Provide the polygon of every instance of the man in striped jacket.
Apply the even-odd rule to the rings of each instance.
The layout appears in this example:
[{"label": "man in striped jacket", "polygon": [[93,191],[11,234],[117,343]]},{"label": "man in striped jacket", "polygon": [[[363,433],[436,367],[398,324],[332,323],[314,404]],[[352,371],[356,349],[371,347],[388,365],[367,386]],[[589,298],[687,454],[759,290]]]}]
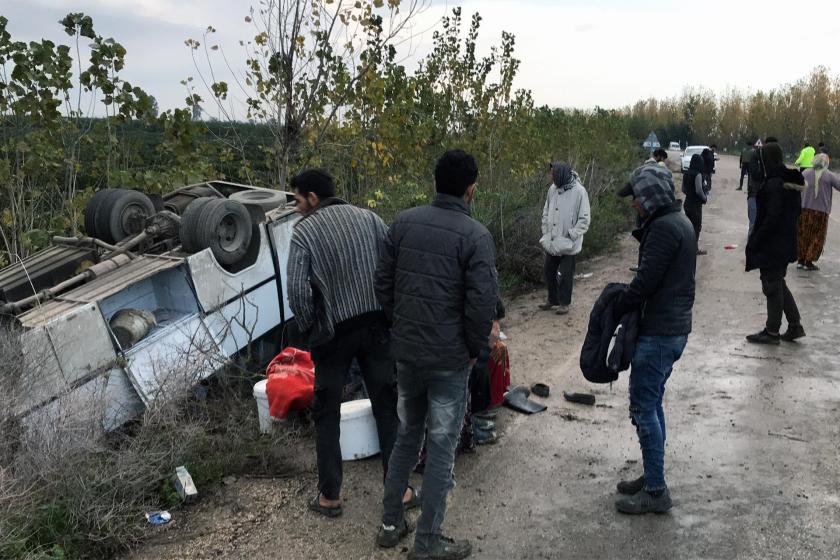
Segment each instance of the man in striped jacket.
[{"label": "man in striped jacket", "polygon": [[[309,504],[310,510],[334,518],[342,513],[340,494],[342,479],[342,461],[339,440],[340,408],[343,387],[353,359],[358,361],[371,402],[379,436],[384,473],[387,469],[398,426],[396,381],[394,363],[390,356],[388,324],[374,290],[374,274],[387,227],[376,214],[351,205],[335,196],[335,187],[332,177],[323,170],[309,169],[294,177],[291,181],[301,218],[295,226],[290,246],[287,274],[288,299],[299,329],[308,338],[315,367],[315,395],[312,413],[316,428],[316,449],[319,479],[319,492]],[[404,496],[409,505],[419,505],[419,500],[410,488]]]}]

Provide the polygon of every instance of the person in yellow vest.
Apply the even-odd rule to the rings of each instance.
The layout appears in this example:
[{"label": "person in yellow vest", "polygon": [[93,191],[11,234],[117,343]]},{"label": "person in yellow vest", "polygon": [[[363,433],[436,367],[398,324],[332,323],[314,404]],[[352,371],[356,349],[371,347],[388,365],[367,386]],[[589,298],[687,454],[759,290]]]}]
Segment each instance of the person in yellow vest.
[{"label": "person in yellow vest", "polygon": [[807,142],[805,142],[803,149],[802,149],[798,158],[795,163],[795,164],[799,169],[801,171],[805,169],[813,168],[813,160],[816,152],[813,146],[812,146]]}]

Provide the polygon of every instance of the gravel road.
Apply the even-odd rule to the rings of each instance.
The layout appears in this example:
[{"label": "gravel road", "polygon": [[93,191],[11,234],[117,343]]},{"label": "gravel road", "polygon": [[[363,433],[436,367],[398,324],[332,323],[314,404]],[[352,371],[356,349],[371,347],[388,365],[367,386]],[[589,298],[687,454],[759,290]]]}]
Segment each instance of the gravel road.
[{"label": "gravel road", "polygon": [[[764,304],[757,273],[745,273],[743,249],[746,239],[746,196],[737,187],[737,158],[721,156],[700,242],[709,254],[698,258],[698,290],[693,333],[668,385],[665,406],[669,426],[665,470],[676,506],[670,514],[627,518],[614,511],[615,482],[641,473],[640,450],[627,413],[627,374],[611,386],[591,386],[582,378],[578,366],[579,349],[592,303],[608,281],[629,281],[637,245],[628,235],[614,253],[584,263],[578,271],[593,274],[577,284],[571,313],[564,317],[536,310],[544,293],[528,293],[510,302],[504,328],[509,337],[514,383],[547,382],[552,390],[547,411],[530,417],[502,410],[500,443],[459,458],[456,469],[458,485],[445,527],[450,534],[473,539],[475,558],[498,559],[540,558],[693,559],[801,559],[836,558],[840,547],[840,362],[836,356],[840,333],[840,226],[832,219],[826,251],[816,274],[789,269],[788,282],[800,305],[807,336],[801,343],[759,348],[746,343],[743,336],[762,328]],[[177,512],[174,523],[154,533],[129,560],[269,558],[380,559],[406,558],[407,547],[385,552],[374,549],[374,537],[381,511],[381,473],[376,459],[345,465],[345,516],[329,521],[306,512],[305,500],[315,492],[314,450],[310,439],[289,448],[290,466],[297,471],[284,480],[240,479],[207,494],[201,503]],[[598,401],[594,408],[563,401],[563,390],[593,391]]]}]

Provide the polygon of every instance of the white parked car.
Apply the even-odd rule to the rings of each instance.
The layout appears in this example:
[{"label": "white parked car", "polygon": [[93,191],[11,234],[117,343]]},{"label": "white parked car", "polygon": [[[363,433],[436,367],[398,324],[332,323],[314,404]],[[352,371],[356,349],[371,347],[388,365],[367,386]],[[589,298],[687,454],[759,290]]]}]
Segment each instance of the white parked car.
[{"label": "white parked car", "polygon": [[688,170],[691,158],[695,154],[700,154],[709,146],[701,145],[699,146],[688,146],[682,155],[681,160],[681,170],[684,171]]},{"label": "white parked car", "polygon": [[680,151],[681,147],[679,142],[673,142],[673,141],[669,143],[668,150],[671,151]]}]

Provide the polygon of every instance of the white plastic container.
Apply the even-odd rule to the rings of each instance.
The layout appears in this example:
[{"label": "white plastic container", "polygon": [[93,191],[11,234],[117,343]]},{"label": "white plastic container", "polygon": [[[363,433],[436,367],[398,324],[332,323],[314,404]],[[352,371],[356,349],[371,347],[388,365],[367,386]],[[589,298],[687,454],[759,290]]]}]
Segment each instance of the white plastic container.
[{"label": "white plastic container", "polygon": [[259,421],[259,428],[261,433],[270,433],[272,429],[272,425],[275,420],[270,416],[269,405],[266,389],[267,383],[267,379],[258,382],[254,385],[253,394],[257,404],[258,417]]},{"label": "white plastic container", "polygon": [[372,411],[371,403],[369,398],[342,403],[341,408],[340,433],[340,444],[342,456],[342,460],[347,461],[367,458],[380,452],[377,428]]}]

